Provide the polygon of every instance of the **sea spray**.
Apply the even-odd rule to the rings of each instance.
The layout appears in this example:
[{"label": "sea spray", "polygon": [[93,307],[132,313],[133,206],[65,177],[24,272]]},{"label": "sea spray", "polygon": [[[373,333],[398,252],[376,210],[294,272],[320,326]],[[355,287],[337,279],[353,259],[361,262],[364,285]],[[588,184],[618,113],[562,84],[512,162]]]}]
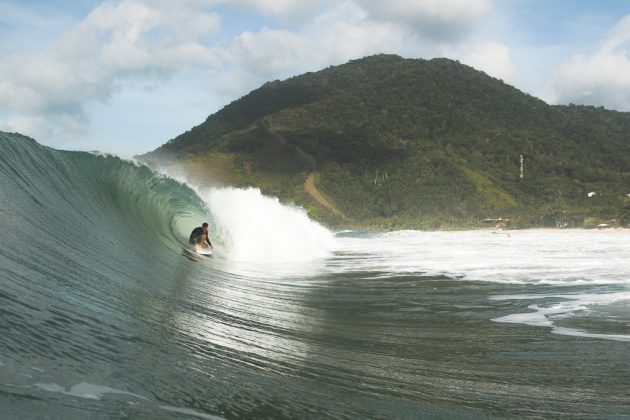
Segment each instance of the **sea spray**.
[{"label": "sea spray", "polygon": [[216,232],[225,242],[227,258],[240,261],[281,263],[302,262],[327,257],[333,245],[333,236],[326,228],[308,218],[304,209],[280,203],[277,198],[264,196],[259,189],[213,188],[197,192],[207,204],[212,216]]}]

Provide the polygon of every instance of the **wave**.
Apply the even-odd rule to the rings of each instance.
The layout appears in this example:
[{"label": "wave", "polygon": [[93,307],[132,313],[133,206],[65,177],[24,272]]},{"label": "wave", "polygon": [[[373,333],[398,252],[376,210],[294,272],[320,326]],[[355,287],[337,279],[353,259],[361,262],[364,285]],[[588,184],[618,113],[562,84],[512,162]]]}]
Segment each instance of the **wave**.
[{"label": "wave", "polygon": [[127,249],[153,248],[156,244],[174,249],[181,245],[183,233],[207,214],[204,204],[191,189],[175,181],[156,174],[146,167],[111,156],[98,156],[90,153],[60,151],[42,146],[30,139],[17,135],[0,134],[0,175],[2,179],[2,225],[10,228],[2,233],[3,238],[14,250],[26,253],[55,248],[59,251],[67,247],[83,253],[82,257],[99,256],[118,245]]},{"label": "wave", "polygon": [[121,251],[151,260],[181,251],[191,230],[205,221],[210,223],[212,240],[218,244],[221,257],[232,260],[258,262],[302,262],[326,256],[331,246],[332,236],[325,228],[310,220],[303,209],[283,205],[276,198],[266,197],[257,189],[194,189],[183,182],[154,172],[145,166],[110,155],[53,150],[21,135],[0,133],[0,174],[2,181],[0,219],[5,227],[1,237],[12,246],[15,253],[43,253],[53,248],[63,253],[71,248],[79,258],[117,259]]},{"label": "wave", "polygon": [[[105,378],[85,376],[85,372],[124,371],[152,365],[146,355],[162,355],[163,337],[171,330],[170,339],[203,355],[207,345],[224,345],[236,350],[252,324],[271,329],[252,315],[233,313],[232,306],[270,310],[270,298],[260,291],[261,284],[273,285],[284,267],[303,277],[302,265],[327,256],[333,237],[325,228],[310,220],[303,209],[284,205],[256,190],[194,188],[142,165],[110,155],[54,150],[20,134],[0,133],[0,329],[2,333],[0,344],[1,365],[7,388],[21,382],[29,397],[42,391],[66,396],[98,399],[104,394],[140,395],[100,384]],[[211,238],[219,252],[218,257],[201,263],[191,261],[181,255],[191,230],[206,220],[212,226]],[[181,406],[158,404],[160,410],[198,415],[186,402]],[[216,328],[205,342],[199,343],[199,325],[210,325]],[[278,308],[275,322],[288,316],[284,306]],[[229,364],[231,359],[218,357],[218,364]],[[232,333],[221,340],[221,332],[229,328]],[[244,361],[257,357],[242,354]],[[0,388],[0,401],[7,394]],[[261,332],[261,340],[270,340]],[[67,378],[76,378],[79,386]]]}]

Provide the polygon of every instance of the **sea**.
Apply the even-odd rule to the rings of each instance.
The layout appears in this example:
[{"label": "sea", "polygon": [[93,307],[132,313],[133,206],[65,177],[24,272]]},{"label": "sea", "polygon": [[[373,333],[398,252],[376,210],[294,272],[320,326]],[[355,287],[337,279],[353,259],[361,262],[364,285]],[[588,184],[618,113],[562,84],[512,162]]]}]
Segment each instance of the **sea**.
[{"label": "sea", "polygon": [[[407,231],[386,232],[354,231],[334,232],[311,220],[305,210],[262,194],[259,190],[200,186],[111,155],[53,150],[21,135],[0,133],[0,418],[5,419],[399,419],[484,419],[489,418],[630,419],[630,230],[552,230],[439,232]],[[207,220],[215,250],[213,258],[192,258],[185,251],[190,230]]]}]

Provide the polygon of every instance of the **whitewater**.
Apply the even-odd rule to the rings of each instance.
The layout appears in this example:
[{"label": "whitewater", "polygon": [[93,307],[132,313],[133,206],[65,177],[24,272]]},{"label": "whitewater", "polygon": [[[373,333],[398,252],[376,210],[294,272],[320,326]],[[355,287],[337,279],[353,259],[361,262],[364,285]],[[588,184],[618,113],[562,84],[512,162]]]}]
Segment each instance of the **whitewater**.
[{"label": "whitewater", "polygon": [[[218,188],[189,184],[184,178],[156,172],[140,164],[107,155],[53,150],[17,134],[0,133],[0,414],[4,418],[457,418],[622,418],[630,415],[628,352],[630,344],[630,232],[624,229],[603,231],[559,230],[436,232],[332,232],[310,219],[305,209],[285,204],[254,189]],[[211,260],[192,261],[183,253],[190,230],[207,220],[216,253]]]}]

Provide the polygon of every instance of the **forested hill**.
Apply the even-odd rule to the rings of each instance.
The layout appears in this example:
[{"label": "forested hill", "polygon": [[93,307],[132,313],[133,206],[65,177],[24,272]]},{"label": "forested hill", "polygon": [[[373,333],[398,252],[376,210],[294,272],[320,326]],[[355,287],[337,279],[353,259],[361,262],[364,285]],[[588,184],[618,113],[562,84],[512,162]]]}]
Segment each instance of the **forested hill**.
[{"label": "forested hill", "polygon": [[[483,218],[510,217],[517,225],[528,226],[564,222],[579,225],[630,218],[630,114],[583,106],[551,106],[477,70],[448,59],[405,59],[392,55],[376,55],[286,80],[269,82],[209,117],[205,122],[140,158],[151,164],[181,167],[194,174],[198,181],[216,185],[257,186],[267,193],[306,207],[314,218],[336,226],[412,227],[427,228],[474,226]],[[524,155],[524,179],[519,178],[520,154]]]}]

